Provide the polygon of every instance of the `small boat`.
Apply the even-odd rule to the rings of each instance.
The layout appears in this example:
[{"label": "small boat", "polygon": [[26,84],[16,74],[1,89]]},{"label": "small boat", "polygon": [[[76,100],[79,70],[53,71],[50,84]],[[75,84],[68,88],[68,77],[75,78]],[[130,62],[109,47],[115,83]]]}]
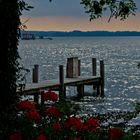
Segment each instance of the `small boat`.
[{"label": "small boat", "polygon": [[34,40],[35,39],[35,35],[30,33],[26,33],[22,34],[22,35],[21,39],[24,40]]}]

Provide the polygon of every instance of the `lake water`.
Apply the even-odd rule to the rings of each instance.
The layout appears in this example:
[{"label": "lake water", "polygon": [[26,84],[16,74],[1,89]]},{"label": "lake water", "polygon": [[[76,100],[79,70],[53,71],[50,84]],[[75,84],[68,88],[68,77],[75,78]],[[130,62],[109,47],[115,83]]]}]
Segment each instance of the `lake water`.
[{"label": "lake water", "polygon": [[[91,75],[92,71],[92,58],[97,58],[97,65],[98,65],[97,69],[99,70],[99,60],[104,60],[105,66],[105,99],[98,98],[91,96],[86,96],[77,103],[81,105],[82,109],[83,107],[83,111],[96,112],[101,112],[119,110],[134,110],[134,102],[140,101],[140,69],[137,68],[137,65],[140,60],[140,37],[73,37],[58,37],[51,40],[44,39],[30,40],[21,40],[19,43],[19,53],[22,59],[20,64],[23,64],[25,68],[32,70],[34,64],[39,64],[40,80],[41,81],[49,79],[54,79],[58,78],[59,65],[64,64],[62,65],[66,66],[66,61],[68,57],[73,57],[77,56],[81,61],[81,75]],[[67,89],[67,96],[74,95],[76,94],[76,89],[71,87]],[[31,82],[31,71],[27,76],[27,82]],[[86,87],[85,92],[91,92],[91,87]]]}]

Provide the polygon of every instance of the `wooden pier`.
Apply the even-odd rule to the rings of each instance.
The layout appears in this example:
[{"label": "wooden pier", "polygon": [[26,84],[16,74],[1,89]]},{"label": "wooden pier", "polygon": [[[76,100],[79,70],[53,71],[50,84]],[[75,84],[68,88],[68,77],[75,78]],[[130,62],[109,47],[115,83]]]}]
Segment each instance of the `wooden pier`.
[{"label": "wooden pier", "polygon": [[64,66],[62,65],[59,66],[59,79],[49,80],[44,81],[42,82],[38,82],[39,76],[39,66],[37,65],[34,66],[33,71],[33,80],[32,78],[33,83],[29,84],[26,84],[25,88],[17,91],[18,94],[25,95],[32,95],[34,96],[34,100],[35,102],[39,102],[39,97],[42,96],[45,90],[50,89],[59,91],[59,99],[65,99],[66,97],[66,87],[71,86],[73,86],[77,88],[78,97],[81,98],[84,96],[84,86],[86,85],[90,85],[94,88],[92,89],[97,91],[97,96],[105,97],[104,96],[104,63],[102,59],[100,62],[100,75],[98,76],[95,74],[97,73],[96,70],[96,58],[92,58],[92,75],[90,76],[80,76],[80,60],[77,59],[79,58],[68,58],[67,61],[66,72],[66,76],[64,76]]}]

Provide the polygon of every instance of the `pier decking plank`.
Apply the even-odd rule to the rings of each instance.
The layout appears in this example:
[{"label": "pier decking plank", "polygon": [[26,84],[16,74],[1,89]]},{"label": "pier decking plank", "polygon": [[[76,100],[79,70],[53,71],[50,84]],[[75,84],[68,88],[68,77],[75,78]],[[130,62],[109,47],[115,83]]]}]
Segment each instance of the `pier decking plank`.
[{"label": "pier decking plank", "polygon": [[[60,86],[59,79],[55,79],[53,80],[47,80],[42,82],[36,83],[26,84],[25,89],[22,91],[18,91],[16,92],[24,94],[28,95],[29,93],[29,95],[34,93],[36,92],[40,92],[44,90],[51,89],[59,89]],[[99,82],[100,82],[101,77],[99,76],[83,76],[85,77],[80,76],[76,78],[65,78],[64,80],[64,84],[65,88],[67,86],[75,86],[83,84],[84,85],[92,84],[92,85],[96,84],[95,85]]]}]

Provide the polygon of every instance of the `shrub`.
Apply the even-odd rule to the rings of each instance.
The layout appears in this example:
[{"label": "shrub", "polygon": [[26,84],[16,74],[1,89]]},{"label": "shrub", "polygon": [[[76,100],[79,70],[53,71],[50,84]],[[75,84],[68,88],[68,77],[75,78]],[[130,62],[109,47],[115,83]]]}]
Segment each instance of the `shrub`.
[{"label": "shrub", "polygon": [[[137,133],[130,133],[130,131],[126,132],[124,130],[126,121],[120,124],[114,125],[110,125],[106,127],[103,124],[104,120],[108,120],[106,118],[110,119],[110,116],[112,116],[112,114],[104,115],[94,114],[96,115],[90,115],[81,118],[78,114],[76,114],[79,109],[79,107],[75,104],[69,101],[64,100],[60,101],[59,102],[58,95],[54,92],[50,90],[46,92],[45,91],[43,98],[45,102],[45,104],[43,105],[37,104],[28,100],[25,100],[21,101],[16,105],[17,109],[17,115],[18,117],[16,127],[14,131],[9,134],[9,140],[127,140],[132,139],[130,140],[135,140],[139,137]],[[136,112],[131,115],[131,116],[128,120],[137,112],[138,113],[139,111],[137,106]],[[128,116],[123,114],[123,115],[119,113],[120,117],[125,117],[127,118]]]}]

